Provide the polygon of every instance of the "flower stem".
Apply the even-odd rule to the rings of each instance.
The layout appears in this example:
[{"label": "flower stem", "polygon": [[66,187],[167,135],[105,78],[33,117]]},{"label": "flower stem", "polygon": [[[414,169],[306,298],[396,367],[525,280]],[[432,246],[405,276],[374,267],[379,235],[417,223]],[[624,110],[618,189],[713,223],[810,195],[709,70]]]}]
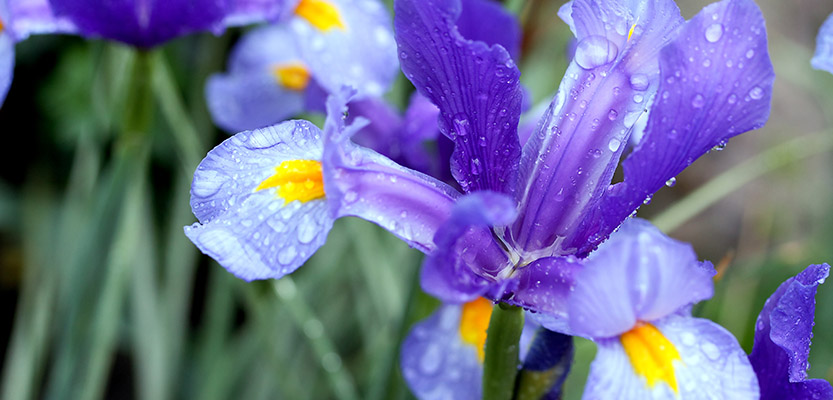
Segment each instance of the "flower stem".
[{"label": "flower stem", "polygon": [[484,370],[482,385],[484,400],[511,400],[513,395],[519,362],[519,342],[524,323],[524,314],[521,308],[501,303],[494,306],[488,328],[485,352]]}]

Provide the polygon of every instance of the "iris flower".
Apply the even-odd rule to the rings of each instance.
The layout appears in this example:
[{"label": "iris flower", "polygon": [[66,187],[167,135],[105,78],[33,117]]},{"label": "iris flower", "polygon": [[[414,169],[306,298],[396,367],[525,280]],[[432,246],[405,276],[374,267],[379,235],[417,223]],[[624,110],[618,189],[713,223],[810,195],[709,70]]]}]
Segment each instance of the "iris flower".
[{"label": "iris flower", "polygon": [[227,27],[279,18],[294,2],[289,0],[108,0],[48,0],[57,15],[67,19],[77,26],[79,33],[87,37],[110,39],[141,48],[150,48],[180,36],[201,31],[209,31],[219,34]]},{"label": "iris flower", "polygon": [[0,104],[1,106],[12,82],[15,58],[14,45],[32,34],[61,33],[72,33],[76,28],[67,20],[55,17],[47,0],[0,0]]},{"label": "iris flower", "polygon": [[379,0],[302,0],[295,8],[292,16],[285,21],[257,29],[245,35],[235,47],[229,60],[229,73],[213,75],[206,85],[206,96],[213,119],[222,128],[230,132],[259,128],[274,124],[303,111],[322,111],[327,94],[336,92],[345,84],[357,89],[360,98],[381,96],[392,85],[398,67],[390,17]]},{"label": "iris flower", "polygon": [[[560,14],[578,37],[576,52],[558,92],[534,134],[521,146],[517,130],[521,104],[520,73],[504,47],[466,39],[454,23],[460,14],[460,1],[443,2],[400,0],[395,1],[395,30],[403,72],[420,92],[440,108],[439,128],[456,146],[451,161],[452,173],[467,196],[458,201],[449,220],[435,234],[437,249],[428,256],[422,272],[422,288],[444,301],[461,303],[483,296],[532,309],[554,317],[546,323],[550,329],[565,331],[565,301],[572,268],[569,257],[585,257],[658,190],[700,156],[738,134],[761,127],[768,118],[774,75],[767,51],[766,33],[761,12],[752,0],[725,0],[706,7],[687,23],[672,0],[613,1],[575,0],[561,7]],[[624,180],[611,182],[637,119],[648,118],[645,134],[623,162]]]},{"label": "iris flower", "polygon": [[820,70],[824,70],[833,73],[833,14],[831,14],[823,24],[819,31],[817,38],[817,45],[814,57],[811,62],[813,67]]}]

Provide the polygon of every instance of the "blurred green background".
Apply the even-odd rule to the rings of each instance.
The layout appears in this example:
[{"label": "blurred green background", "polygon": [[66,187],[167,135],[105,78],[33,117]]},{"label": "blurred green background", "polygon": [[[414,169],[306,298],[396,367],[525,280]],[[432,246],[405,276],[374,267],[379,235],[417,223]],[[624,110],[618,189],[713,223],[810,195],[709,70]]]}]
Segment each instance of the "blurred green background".
[{"label": "blurred green background", "polygon": [[[207,75],[224,70],[226,55],[243,30],[231,30],[221,37],[197,35],[180,39],[145,57],[118,45],[69,37],[34,37],[18,45],[15,79],[0,116],[3,144],[0,148],[0,310],[1,399],[162,399],[185,398],[210,399],[397,399],[410,397],[398,370],[398,345],[412,323],[428,315],[437,303],[419,291],[415,281],[422,255],[371,224],[355,219],[338,220],[325,246],[300,271],[281,281],[244,283],[198,252],[182,234],[182,227],[195,221],[188,204],[190,176],[205,152],[228,136],[213,127],[204,105],[203,86]],[[751,350],[754,321],[767,296],[785,279],[812,263],[833,262],[833,75],[809,68],[817,29],[833,8],[829,0],[758,0],[767,20],[771,55],[777,75],[771,118],[766,128],[733,139],[724,152],[711,152],[678,177],[676,187],[663,189],[639,212],[676,238],[692,243],[701,258],[713,261],[720,271],[715,298],[695,308],[695,313],[718,322],[736,335],[746,351]],[[514,0],[507,5],[521,12],[525,33],[521,78],[537,102],[549,100],[564,73],[569,29],[554,14],[562,2]],[[820,286],[810,376],[833,380],[833,288]],[[153,122],[143,137],[120,136],[140,94],[127,85],[135,64],[150,80]],[[595,346],[579,340],[577,358],[565,391],[568,399],[579,398]],[[411,87],[402,77],[389,98],[401,107]],[[707,1],[678,1],[685,17],[691,18]]]}]

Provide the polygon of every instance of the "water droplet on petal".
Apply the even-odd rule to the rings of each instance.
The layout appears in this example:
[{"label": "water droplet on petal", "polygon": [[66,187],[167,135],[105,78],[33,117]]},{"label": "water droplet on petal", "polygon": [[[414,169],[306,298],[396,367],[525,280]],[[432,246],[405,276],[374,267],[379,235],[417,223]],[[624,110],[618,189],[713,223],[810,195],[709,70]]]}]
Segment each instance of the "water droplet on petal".
[{"label": "water droplet on petal", "polygon": [[705,31],[705,36],[707,41],[714,43],[721,39],[723,32],[723,27],[720,23],[716,23],[707,27]]},{"label": "water droplet on petal", "polygon": [[694,108],[701,108],[703,107],[705,103],[705,99],[703,95],[698,93],[692,99],[692,103],[691,103]]},{"label": "water droplet on petal", "polygon": [[760,100],[764,95],[764,90],[758,86],[754,86],[749,92],[749,96],[753,99],[756,100]]},{"label": "water droplet on petal", "polygon": [[676,182],[676,178],[675,177],[671,177],[673,178],[668,179],[665,184],[667,187],[671,187],[675,186]]},{"label": "water droplet on petal", "polygon": [[643,74],[633,74],[630,79],[630,84],[633,89],[641,91],[647,89],[649,85],[649,81],[647,76]]},{"label": "water droplet on petal", "polygon": [[608,117],[611,121],[615,120],[618,116],[618,112],[616,110],[612,109],[609,112]]},{"label": "water droplet on petal", "polygon": [[616,45],[603,36],[594,35],[584,38],[577,46],[575,56],[575,61],[582,69],[592,69],[609,63],[615,60],[618,54],[618,49]]},{"label": "water droplet on petal", "polygon": [[751,59],[754,56],[755,52],[753,49],[749,49],[746,53],[745,55],[747,59]]},{"label": "water droplet on petal", "polygon": [[621,144],[621,140],[614,138],[613,138],[609,141],[608,146],[609,150],[613,152],[616,152],[619,148]]}]

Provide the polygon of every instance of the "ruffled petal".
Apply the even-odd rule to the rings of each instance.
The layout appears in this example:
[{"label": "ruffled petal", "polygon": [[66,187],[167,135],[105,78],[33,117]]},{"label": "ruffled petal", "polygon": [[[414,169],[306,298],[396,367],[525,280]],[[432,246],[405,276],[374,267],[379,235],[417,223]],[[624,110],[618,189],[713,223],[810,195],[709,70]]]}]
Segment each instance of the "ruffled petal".
[{"label": "ruffled petal", "polygon": [[[757,5],[752,0],[725,0],[706,7],[683,27],[677,39],[662,50],[661,59],[662,82],[657,97],[653,104],[645,136],[633,152],[624,162],[624,182],[611,186],[596,211],[585,218],[576,246],[584,245],[580,253],[590,251],[651,195],[662,187],[697,158],[736,135],[762,126],[768,120],[774,73],[768,54],[764,19]],[[589,243],[583,238],[591,238]]]},{"label": "ruffled petal", "polygon": [[0,107],[2,106],[11,84],[13,76],[15,60],[14,43],[9,35],[0,32]]},{"label": "ruffled petal", "polygon": [[391,28],[391,19],[382,2],[375,0],[334,0],[330,3],[336,7],[343,20],[344,29],[336,28],[324,32],[298,17],[290,22],[299,44],[299,48],[305,61],[321,86],[331,94],[339,90],[343,84],[357,89],[359,98],[367,96],[382,96],[392,84],[398,72],[396,46]]},{"label": "ruffled petal", "polygon": [[377,153],[351,143],[349,139],[362,125],[355,123],[347,127],[343,118],[339,118],[346,109],[346,104],[351,96],[340,93],[328,99],[328,118],[325,131],[324,179],[332,214],[337,217],[354,216],[376,223],[425,253],[435,248],[433,238],[440,226],[448,217],[459,193],[449,186],[429,176],[403,167]]},{"label": "ruffled petal", "polygon": [[618,338],[599,340],[596,357],[591,366],[583,397],[588,400],[617,399],[703,399],[753,399],[758,397],[758,384],[753,370],[740,345],[730,333],[718,325],[708,320],[674,315],[655,323],[656,328],[673,344],[681,359],[672,362],[678,391],[676,395],[668,384],[659,381],[651,388],[642,376],[637,375],[626,352]]},{"label": "ruffled petal", "polygon": [[757,320],[754,347],[749,357],[755,369],[760,383],[762,399],[808,398],[818,399],[833,399],[833,390],[829,382],[819,379],[807,380],[808,359],[814,322],[815,296],[818,287],[829,275],[829,264],[808,266],[804,271],[782,283],[765,304]]},{"label": "ruffled petal", "polygon": [[197,168],[191,190],[191,207],[200,222],[184,229],[186,234],[205,254],[213,258],[235,275],[246,280],[279,278],[295,270],[323,244],[333,222],[325,199],[285,202],[274,189],[260,189],[261,184],[275,174],[275,168],[285,161],[300,160],[320,160],[322,155],[322,143],[319,129],[307,121],[290,121],[272,127],[240,133],[226,140],[210,152]]},{"label": "ruffled petal", "polygon": [[[570,17],[578,39],[576,52],[557,93],[534,133],[525,144],[520,169],[521,188],[517,193],[521,209],[520,216],[512,228],[510,241],[526,259],[578,253],[587,238],[581,227],[586,216],[598,209],[598,203],[611,181],[634,124],[643,114],[646,105],[657,89],[659,78],[659,50],[667,43],[683,20],[672,0],[658,0],[635,2],[587,0],[577,0],[570,3]],[[566,8],[562,8],[561,15],[566,14]]]},{"label": "ruffled petal", "polygon": [[500,286],[502,278],[497,278],[507,267],[511,267],[512,263],[502,245],[494,238],[490,226],[509,224],[516,215],[514,203],[509,197],[497,193],[481,191],[460,198],[454,207],[450,217],[439,229],[434,238],[437,248],[426,257],[421,274],[421,286],[426,292],[447,302],[464,302],[485,294],[494,286]]},{"label": "ruffled petal", "polygon": [[458,31],[455,24],[462,10],[461,0],[441,1],[396,0],[395,5],[395,28],[402,70],[420,92],[438,106],[441,112],[439,127],[441,132],[455,141],[456,145],[452,160],[452,173],[464,191],[489,190],[510,194],[514,189],[520,150],[517,133],[522,97],[519,81],[519,70],[505,49],[498,45],[490,47],[483,42],[467,40]]},{"label": "ruffled petal", "polygon": [[822,25],[817,36],[817,44],[814,56],[811,61],[813,68],[827,71],[833,74],[833,14],[831,14]]},{"label": "ruffled petal", "polygon": [[670,239],[645,220],[632,219],[628,221],[613,235],[584,261],[584,266],[575,278],[575,287],[569,299],[570,328],[575,335],[597,338],[605,338],[617,336],[629,330],[639,321],[654,321],[676,312],[684,307],[711,297],[713,293],[712,277],[715,271],[710,263],[697,261],[696,255],[689,244]]}]

